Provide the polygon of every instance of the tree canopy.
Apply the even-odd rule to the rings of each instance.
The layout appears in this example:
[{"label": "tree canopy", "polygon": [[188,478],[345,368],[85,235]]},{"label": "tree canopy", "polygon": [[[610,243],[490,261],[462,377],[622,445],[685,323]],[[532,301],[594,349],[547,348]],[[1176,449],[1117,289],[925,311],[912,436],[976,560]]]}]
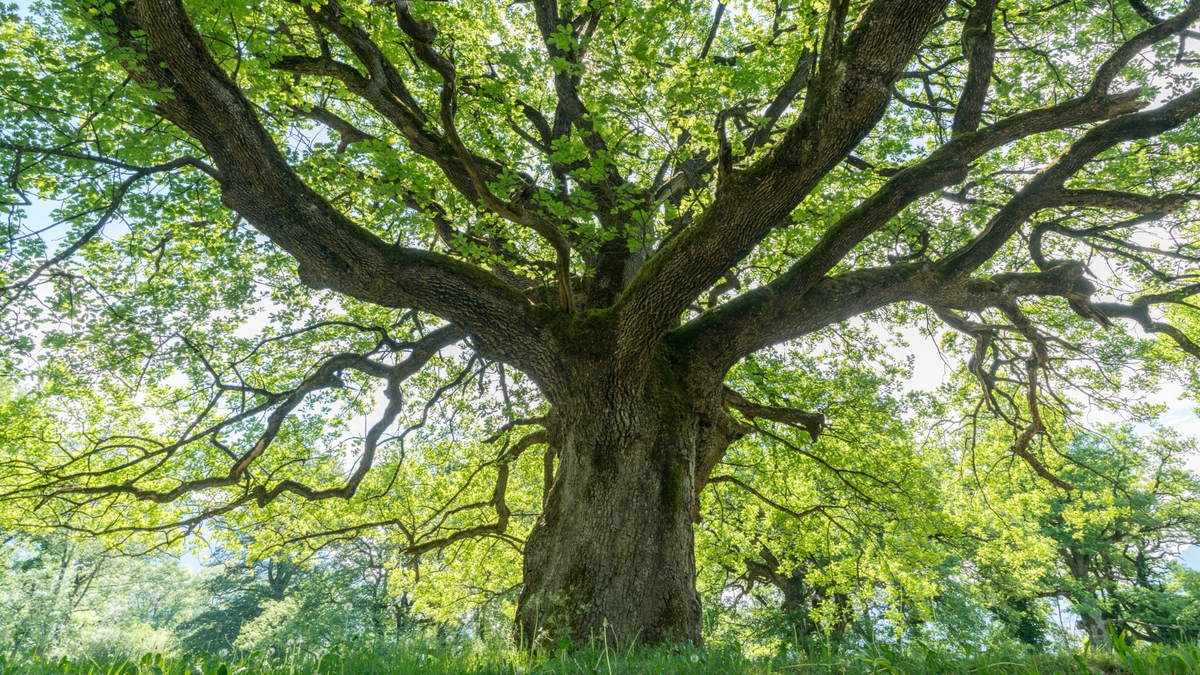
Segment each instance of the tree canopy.
[{"label": "tree canopy", "polygon": [[[70,0],[0,14],[0,193],[5,247],[0,269],[0,364],[15,393],[0,402],[0,525],[65,527],[148,552],[173,547],[190,534],[252,538],[254,550],[316,550],[338,540],[383,536],[406,562],[398,576],[445,584],[430,602],[516,597],[519,629],[533,639],[611,630],[622,639],[699,642],[705,584],[772,584],[795,607],[845,629],[848,576],[920,582],[920,570],[945,563],[925,543],[967,533],[987,540],[1020,530],[1083,571],[1076,586],[1014,589],[1009,599],[1051,594],[1123,603],[1115,588],[1151,563],[1133,561],[1090,587],[1088,565],[1140,547],[1142,527],[1197,531],[1168,511],[1196,487],[1174,473],[1165,511],[1139,511],[1145,485],[1121,485],[1124,507],[1077,501],[1133,443],[1093,434],[1085,413],[1096,408],[1137,423],[1155,415],[1141,400],[1165,382],[1200,388],[1200,259],[1197,53],[1200,1],[1073,3],[1044,0],[748,0],[714,3],[679,0],[376,1]],[[908,365],[889,351],[889,338],[922,334],[936,340],[955,373],[934,398],[902,393]],[[1021,528],[985,533],[976,498],[1017,510],[1036,497],[1041,505]],[[1062,538],[1111,522],[1125,537],[1080,552]],[[932,508],[947,481],[961,486],[963,510]],[[887,567],[893,551],[909,551],[903,569]]]}]

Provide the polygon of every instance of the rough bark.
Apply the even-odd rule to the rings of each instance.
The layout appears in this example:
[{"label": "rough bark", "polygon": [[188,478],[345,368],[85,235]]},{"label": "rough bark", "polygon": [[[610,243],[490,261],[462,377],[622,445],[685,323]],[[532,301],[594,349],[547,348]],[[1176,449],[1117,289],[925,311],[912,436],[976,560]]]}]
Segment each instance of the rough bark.
[{"label": "rough bark", "polygon": [[1106,650],[1111,649],[1111,643],[1108,624],[1101,609],[1096,606],[1095,590],[1091,590],[1092,585],[1091,572],[1094,556],[1069,548],[1059,550],[1070,575],[1080,584],[1089,590],[1074,596],[1075,608],[1080,617],[1077,626],[1085,631],[1092,646],[1097,649]]},{"label": "rough bark", "polygon": [[702,642],[700,601],[695,586],[693,523],[699,451],[711,446],[699,440],[707,426],[687,385],[661,354],[643,378],[624,380],[613,378],[614,363],[596,364],[577,390],[556,405],[548,421],[551,445],[559,460],[546,506],[526,544],[523,587],[518,610],[518,629],[525,642],[555,642],[565,634],[577,640],[591,636],[650,642]]}]

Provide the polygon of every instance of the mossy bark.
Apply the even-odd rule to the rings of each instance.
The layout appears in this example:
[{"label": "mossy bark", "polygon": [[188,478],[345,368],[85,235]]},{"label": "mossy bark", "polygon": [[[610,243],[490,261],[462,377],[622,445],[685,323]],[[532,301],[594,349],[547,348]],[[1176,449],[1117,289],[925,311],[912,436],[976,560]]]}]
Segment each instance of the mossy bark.
[{"label": "mossy bark", "polygon": [[565,635],[578,643],[592,638],[645,643],[701,641],[701,607],[695,584],[693,533],[698,438],[701,418],[694,403],[668,368],[654,368],[640,381],[627,382],[604,376],[583,384],[570,401],[557,404],[549,422],[550,439],[559,459],[546,507],[525,545],[524,584],[517,615],[518,631],[526,644],[555,643]]}]

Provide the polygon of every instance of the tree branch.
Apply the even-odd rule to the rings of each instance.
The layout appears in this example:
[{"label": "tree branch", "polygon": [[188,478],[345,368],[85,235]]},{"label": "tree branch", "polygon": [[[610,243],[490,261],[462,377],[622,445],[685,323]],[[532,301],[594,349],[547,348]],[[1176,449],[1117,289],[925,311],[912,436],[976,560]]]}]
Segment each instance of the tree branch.
[{"label": "tree branch", "polygon": [[1088,94],[1092,96],[1101,96],[1106,94],[1111,83],[1127,63],[1140,52],[1151,45],[1179,34],[1189,27],[1200,15],[1200,0],[1190,0],[1184,11],[1168,20],[1161,20],[1124,43],[1098,70]]},{"label": "tree branch", "polygon": [[[781,309],[797,302],[856,246],[920,196],[964,180],[973,162],[987,152],[1019,138],[1105,119],[1111,120],[1084,135],[1095,145],[1085,158],[1077,153],[1069,169],[1061,160],[1047,169],[1059,177],[1051,187],[1036,178],[1026,187],[1046,198],[1093,156],[1123,140],[1150,137],[1175,126],[1196,114],[1195,92],[1138,115],[1131,114],[1147,105],[1136,100],[1139,90],[1108,96],[1104,70],[1097,74],[1090,94],[1046,108],[1017,114],[976,132],[959,132],[925,159],[896,173],[872,196],[841,218],[805,255],[778,278],[709,312],[673,333],[671,341],[678,344],[704,344],[713,367],[726,368],[745,355],[771,343],[756,336],[770,334]],[[1010,201],[1005,210],[1024,204],[1032,210],[1019,216],[1016,227],[1046,203],[1019,197]],[[987,240],[992,244],[976,250],[973,266],[995,253],[997,242],[1007,240],[1013,230],[1005,236]],[[1117,63],[1125,52],[1149,38],[1139,35],[1127,42],[1105,63]],[[1100,202],[1098,193],[1069,192],[1076,201]],[[1168,202],[1159,205],[1143,204],[1137,208],[1168,208]],[[1171,28],[1186,26],[1187,15]]]},{"label": "tree branch", "polygon": [[992,28],[993,17],[1000,0],[978,0],[969,12],[962,33],[963,52],[968,60],[968,74],[953,117],[952,134],[972,132],[978,129],[982,116],[982,112],[993,75],[995,56],[995,34]]},{"label": "tree branch", "polygon": [[307,111],[302,108],[293,105],[292,109],[295,114],[321,123],[338,133],[340,137],[337,153],[341,155],[350,144],[370,140],[374,140],[376,137],[357,128],[351,123],[325,107],[313,105]]},{"label": "tree branch", "polygon": [[472,156],[463,143],[456,128],[455,117],[457,106],[457,72],[454,63],[433,48],[433,41],[438,32],[428,21],[417,21],[410,15],[407,0],[395,0],[397,21],[401,28],[413,41],[416,55],[442,78],[442,87],[440,111],[446,140],[457,154],[465,169],[480,200],[495,213],[512,222],[529,228],[545,238],[555,250],[560,304],[566,313],[571,314],[575,308],[571,285],[570,259],[571,251],[569,242],[557,226],[540,215],[535,208],[528,208],[519,199],[504,203],[492,193]]},{"label": "tree branch", "polygon": [[738,297],[673,332],[671,341],[680,345],[695,344],[697,351],[704,352],[716,368],[727,368],[745,355],[771,344],[766,335],[775,334],[775,324],[790,305],[796,303],[856,246],[921,196],[964,179],[973,162],[988,152],[1020,138],[1118,116],[1142,108],[1145,104],[1136,100],[1138,90],[1098,99],[1078,98],[1058,105],[1017,114],[978,131],[960,133],[923,160],[892,175],[880,189],[837,221],[815,245],[778,278]]},{"label": "tree branch", "polygon": [[968,274],[988,259],[1007,242],[1036,211],[1054,204],[1064,183],[1098,155],[1122,142],[1153,137],[1178,126],[1200,113],[1200,87],[1155,109],[1140,113],[1124,115],[1089,130],[1056,160],[1038,173],[995,215],[984,229],[974,240],[948,256],[939,265],[939,273],[944,277]]},{"label": "tree branch", "polygon": [[764,495],[759,491],[748,484],[733,476],[719,475],[709,479],[709,484],[729,483],[752,495],[769,506],[796,519],[801,519],[831,507],[833,505],[819,504],[800,511],[796,511],[780,504]]},{"label": "tree branch", "polygon": [[[344,369],[358,367],[365,357],[357,354],[343,354],[328,359],[299,385],[290,391],[268,418],[267,427],[254,446],[239,457],[224,476],[216,476],[182,482],[170,490],[141,489],[131,480],[113,485],[71,486],[70,482],[96,475],[91,473],[57,476],[49,483],[32,489],[42,490],[67,482],[67,486],[53,488],[51,495],[128,495],[137,500],[163,504],[174,502],[187,495],[217,488],[233,486],[247,480],[247,472],[251,465],[265,453],[279,433],[284,422],[295,408],[312,392],[341,384],[337,374]],[[337,498],[348,499],[354,495],[360,483],[372,467],[379,439],[401,411],[402,401],[399,386],[422,368],[438,351],[465,338],[465,333],[455,326],[445,326],[430,333],[415,344],[409,356],[394,366],[377,370],[374,374],[386,376],[387,383],[384,392],[388,401],[382,417],[368,432],[364,440],[364,449],[355,470],[343,485],[336,488],[314,489],[289,479],[281,481],[269,489],[264,485],[252,485],[247,481],[246,488],[261,507],[285,492],[295,494],[309,501]],[[167,449],[166,458],[183,445],[205,437],[211,432],[203,432]],[[165,460],[156,464],[152,470],[162,466]],[[149,470],[140,477],[148,477]]]},{"label": "tree branch", "polygon": [[724,404],[737,411],[750,420],[761,418],[789,425],[801,427],[807,431],[813,442],[817,441],[827,425],[825,414],[803,411],[789,408],[769,406],[754,403],[748,400],[738,392],[727,386],[724,389]]},{"label": "tree branch", "polygon": [[718,32],[725,11],[727,6],[727,2],[718,2],[712,21],[711,26],[704,43],[699,56],[699,60],[703,61],[707,56]]},{"label": "tree branch", "polygon": [[894,83],[947,3],[943,0],[878,0],[870,4],[840,53],[838,66],[829,71],[829,79],[811,86],[805,112],[758,163],[730,179],[714,200],[686,229],[666,243],[642,268],[614,306],[618,316],[617,356],[624,366],[637,368],[651,346],[677,322],[680,314],[702,292],[714,283],[789,214],[829,171],[833,169],[875,125],[887,108]]},{"label": "tree branch", "polygon": [[[1182,351],[1200,360],[1200,345],[1175,326],[1154,319],[1150,313],[1151,306],[1160,302],[1170,302],[1169,300],[1155,301],[1145,299],[1159,296],[1145,296],[1129,304],[1103,302],[1095,303],[1095,307],[1106,316],[1113,318],[1122,318],[1135,320],[1147,333],[1162,334],[1171,338]],[[1185,293],[1182,297],[1189,297],[1200,293],[1200,285],[1195,285],[1186,290],[1166,295],[1177,297]]]},{"label": "tree branch", "polygon": [[[441,254],[392,246],[338,212],[296,175],[258,119],[251,104],[215,61],[178,0],[136,0],[131,21],[119,6],[110,11],[121,44],[132,52],[146,54],[136,62],[125,63],[133,78],[173,92],[173,97],[159,102],[161,113],[203,144],[223,174],[222,200],[299,261],[301,281],[314,288],[332,288],[360,300],[388,307],[411,307],[449,320],[481,338],[482,344],[539,378],[555,378],[553,349],[543,339],[530,312],[531,305],[523,295],[484,270]],[[133,34],[144,30],[152,53]]]},{"label": "tree branch", "polygon": [[28,288],[48,270],[69,259],[100,233],[111,219],[117,214],[128,191],[143,178],[189,166],[196,168],[213,177],[219,177],[219,173],[200,160],[192,157],[182,157],[163,164],[149,167],[138,167],[109,159],[45,148],[36,148],[28,146],[15,146],[5,143],[0,146],[28,152],[72,157],[114,166],[134,173],[116,186],[112,199],[96,223],[72,242],[39,265],[29,274],[15,283],[0,287],[0,293],[10,295],[0,306],[1,312],[13,303],[20,292]]}]

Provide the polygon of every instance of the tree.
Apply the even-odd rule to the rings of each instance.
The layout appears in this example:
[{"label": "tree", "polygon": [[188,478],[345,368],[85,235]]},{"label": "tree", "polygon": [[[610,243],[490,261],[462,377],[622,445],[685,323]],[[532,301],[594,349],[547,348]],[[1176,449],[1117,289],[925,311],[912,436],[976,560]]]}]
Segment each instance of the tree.
[{"label": "tree", "polygon": [[95,541],[74,539],[62,531],[43,535],[5,534],[0,544],[0,655],[10,659],[34,654],[54,656],[83,651],[98,655],[128,655],[173,648],[173,630],[189,617],[199,600],[193,577],[175,561],[159,559],[127,559],[103,550]]},{"label": "tree", "polygon": [[4,627],[4,647],[9,657],[26,652],[47,652],[72,638],[70,622],[72,614],[79,610],[93,589],[93,584],[107,561],[92,547],[72,541],[59,532],[58,536],[31,538],[7,536],[3,544],[4,564],[3,603],[6,619]]},{"label": "tree", "polygon": [[[1077,490],[1049,492],[1023,480],[991,480],[984,495],[997,517],[977,520],[968,530],[980,540],[974,555],[979,572],[1015,610],[1044,598],[1063,598],[1079,618],[1078,623],[1094,646],[1108,647],[1110,630],[1125,631],[1137,639],[1154,642],[1179,642],[1195,634],[1194,620],[1185,608],[1194,601],[1187,589],[1187,572],[1172,575],[1172,561],[1180,550],[1200,539],[1200,514],[1197,510],[1200,483],[1185,463],[1196,454],[1195,445],[1161,429],[1154,435],[1138,436],[1123,428],[1080,434],[1071,440],[1072,457],[1080,463],[1060,472]],[[1038,563],[1019,566],[1002,562],[1005,548],[1015,545],[1023,550],[1048,552]],[[1024,579],[1014,579],[1013,570],[1022,570]]]},{"label": "tree", "polygon": [[944,513],[940,493],[948,458],[940,448],[924,448],[905,418],[915,410],[920,396],[897,396],[903,366],[886,353],[865,327],[843,327],[826,348],[838,356],[814,357],[821,345],[800,343],[770,354],[757,354],[732,369],[725,380],[733,387],[753,393],[755,399],[785,404],[790,398],[817,403],[837,425],[821,434],[819,447],[812,447],[806,430],[766,420],[752,420],[753,434],[730,447],[700,504],[705,519],[697,526],[697,558],[702,561],[698,584],[706,604],[706,635],[730,643],[749,644],[771,634],[781,638],[780,648],[824,649],[896,636],[897,630],[876,630],[876,623],[908,628],[910,616],[926,615],[934,597],[944,594],[949,570],[940,569],[946,555],[938,540],[953,538],[955,529]]},{"label": "tree", "polygon": [[[1200,349],[1186,334],[1196,293],[1194,118],[1200,110],[1188,43],[1200,3],[1082,3],[920,0],[710,3],[547,0],[465,3],[137,0],[127,3],[81,1],[43,6],[44,22],[4,18],[3,124],[8,258],[2,270],[8,366],[31,385],[24,416],[6,432],[3,494],[25,507],[22,518],[165,547],[208,518],[256,520],[266,536],[306,520],[277,543],[308,544],[379,530],[397,532],[413,565],[481,537],[524,561],[516,621],[524,637],[613,633],[618,640],[701,642],[693,536],[698,500],[728,449],[760,419],[796,425],[817,439],[828,422],[822,413],[759,402],[726,385],[726,374],[746,357],[861,317],[939,320],[963,335],[984,408],[1012,425],[1010,452],[1064,491],[1048,455],[1047,417],[1071,412],[1053,384],[1084,378],[1066,356],[1097,359],[1091,380],[1116,377],[1114,362],[1164,367],[1133,329],[1159,335],[1193,357]],[[61,246],[48,245],[25,208],[54,198]],[[414,393],[428,398],[407,431],[388,437]],[[438,409],[458,427],[425,428]],[[1102,262],[1113,274],[1087,280]]]},{"label": "tree", "polygon": [[333,645],[392,636],[413,630],[420,618],[412,615],[408,597],[388,595],[388,572],[380,558],[384,551],[363,539],[324,549],[321,558],[301,561],[269,560],[255,565],[228,551],[218,552],[216,572],[205,581],[211,601],[207,607],[177,628],[183,647],[213,653],[236,647],[251,651],[283,653],[290,641],[298,641],[311,650],[327,650]]},{"label": "tree", "polygon": [[259,566],[239,566],[235,564],[225,564],[204,581],[205,590],[211,599],[210,605],[178,627],[185,648],[215,652],[232,647],[245,625],[262,615],[264,602],[282,601],[296,571],[287,564],[270,560]]}]

